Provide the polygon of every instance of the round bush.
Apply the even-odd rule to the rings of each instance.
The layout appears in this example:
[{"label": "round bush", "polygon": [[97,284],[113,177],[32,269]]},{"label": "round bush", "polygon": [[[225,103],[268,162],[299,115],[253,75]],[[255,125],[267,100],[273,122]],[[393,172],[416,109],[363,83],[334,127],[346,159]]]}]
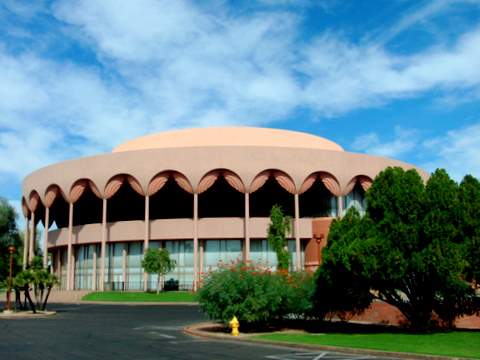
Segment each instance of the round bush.
[{"label": "round bush", "polygon": [[314,284],[310,274],[298,274],[290,275],[285,272],[272,272],[264,267],[253,264],[237,263],[228,266],[224,266],[208,274],[203,281],[199,293],[199,302],[202,309],[211,319],[220,320],[227,324],[233,316],[237,317],[241,323],[256,327],[268,326],[289,316],[301,317],[307,314],[311,308],[311,296]]}]

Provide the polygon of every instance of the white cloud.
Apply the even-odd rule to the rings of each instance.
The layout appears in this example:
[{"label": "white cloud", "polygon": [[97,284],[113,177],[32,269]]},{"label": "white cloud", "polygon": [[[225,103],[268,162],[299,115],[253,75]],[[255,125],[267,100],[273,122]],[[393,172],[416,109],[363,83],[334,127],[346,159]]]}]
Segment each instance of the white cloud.
[{"label": "white cloud", "polygon": [[468,173],[480,179],[480,121],[469,126],[450,131],[446,135],[425,141],[423,147],[434,155],[434,159],[423,166],[430,171],[434,171],[437,168],[445,168],[453,178],[459,181]]},{"label": "white cloud", "polygon": [[[33,50],[15,55],[0,46],[0,174],[13,174],[19,178],[40,166],[66,158],[107,151],[128,138],[174,127],[205,126],[213,124],[262,124],[287,118],[298,107],[308,108],[320,117],[344,113],[354,109],[377,106],[396,99],[413,97],[434,90],[452,98],[459,94],[480,92],[480,27],[458,37],[453,45],[424,49],[413,55],[399,56],[386,50],[380,42],[353,43],[334,32],[321,32],[307,43],[301,36],[301,15],[292,13],[288,7],[232,16],[225,2],[219,1],[217,12],[213,14],[188,1],[165,1],[143,0],[135,1],[57,0],[51,13],[66,27],[58,29],[94,52],[100,64],[89,66],[71,63],[64,59],[50,60]],[[414,147],[415,137],[398,128],[394,139],[383,143],[376,134],[367,134],[357,140],[357,150],[392,156],[402,155]],[[395,33],[434,13],[431,9],[410,20],[403,20],[391,29]],[[19,7],[15,12],[20,15],[26,9]]]},{"label": "white cloud", "polygon": [[354,150],[376,155],[388,157],[399,157],[413,150],[417,146],[419,141],[417,131],[412,129],[403,129],[396,126],[394,139],[387,141],[381,141],[377,133],[374,132],[358,136],[352,143],[352,149]]}]

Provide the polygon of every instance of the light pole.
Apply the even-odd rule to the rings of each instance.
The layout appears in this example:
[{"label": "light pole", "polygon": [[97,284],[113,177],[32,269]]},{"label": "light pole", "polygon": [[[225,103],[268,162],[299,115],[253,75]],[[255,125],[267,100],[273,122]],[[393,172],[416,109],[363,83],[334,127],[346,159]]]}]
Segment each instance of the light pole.
[{"label": "light pole", "polygon": [[15,247],[11,245],[11,246],[8,247],[8,251],[10,255],[10,262],[9,273],[8,284],[6,304],[6,311],[4,312],[12,312],[11,307],[11,300],[12,282],[13,262],[13,255],[15,251]]}]

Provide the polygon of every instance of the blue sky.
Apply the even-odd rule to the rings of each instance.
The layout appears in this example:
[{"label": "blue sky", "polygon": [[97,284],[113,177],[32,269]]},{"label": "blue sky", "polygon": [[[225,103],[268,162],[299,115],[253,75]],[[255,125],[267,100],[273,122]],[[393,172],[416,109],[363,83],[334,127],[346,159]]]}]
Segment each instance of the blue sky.
[{"label": "blue sky", "polygon": [[404,160],[431,171],[443,166],[457,181],[468,172],[480,178],[480,0],[290,1],[286,0],[240,1],[172,1],[138,0],[134,1],[96,0],[21,1],[1,0],[0,12],[0,194],[18,207],[23,177],[37,168],[66,159],[106,152],[127,139],[162,130],[215,125],[240,125],[263,126],[306,131],[334,140],[350,151],[381,155]]}]

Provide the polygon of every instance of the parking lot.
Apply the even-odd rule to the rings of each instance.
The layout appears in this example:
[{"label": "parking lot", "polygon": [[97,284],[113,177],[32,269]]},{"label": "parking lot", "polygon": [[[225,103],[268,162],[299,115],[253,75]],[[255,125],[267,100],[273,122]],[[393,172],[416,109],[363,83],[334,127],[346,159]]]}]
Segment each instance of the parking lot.
[{"label": "parking lot", "polygon": [[72,360],[83,359],[242,359],[310,360],[317,359],[333,360],[348,359],[352,360],[374,358],[367,356],[297,349],[267,345],[213,340],[189,336],[182,332],[183,327],[190,324],[207,320],[196,306],[157,306],[99,305],[59,305],[51,305],[52,309],[58,311],[57,315],[47,318],[33,319],[0,320],[0,359],[67,359]]}]

